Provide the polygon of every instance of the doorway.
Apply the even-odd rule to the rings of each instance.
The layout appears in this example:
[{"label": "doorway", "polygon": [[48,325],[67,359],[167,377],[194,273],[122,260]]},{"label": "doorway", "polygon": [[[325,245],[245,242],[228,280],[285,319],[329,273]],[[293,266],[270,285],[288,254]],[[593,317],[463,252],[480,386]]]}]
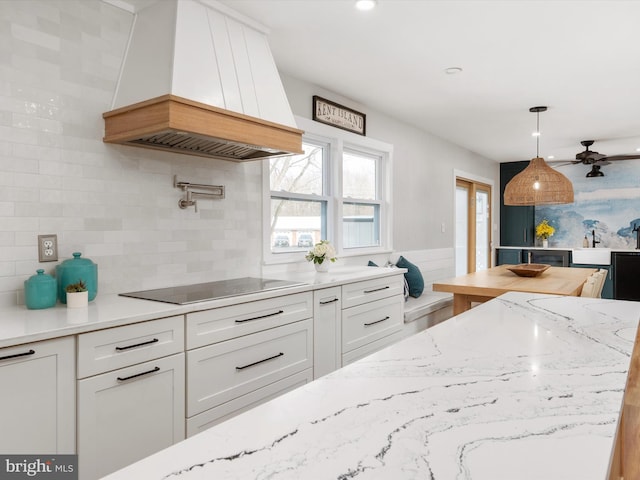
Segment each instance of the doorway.
[{"label": "doorway", "polygon": [[491,215],[492,193],[491,185],[468,179],[457,177],[456,182],[455,202],[456,222],[455,254],[456,276],[471,273],[489,268],[491,264]]}]

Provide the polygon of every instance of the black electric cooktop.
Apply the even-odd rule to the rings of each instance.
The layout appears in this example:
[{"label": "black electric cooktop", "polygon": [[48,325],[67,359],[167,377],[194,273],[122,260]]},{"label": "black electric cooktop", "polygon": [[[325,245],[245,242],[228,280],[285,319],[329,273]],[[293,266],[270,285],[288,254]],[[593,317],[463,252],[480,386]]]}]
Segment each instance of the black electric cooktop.
[{"label": "black electric cooktop", "polygon": [[182,305],[242,295],[295,286],[304,285],[303,283],[290,281],[248,277],[188,285],[118,294],[122,296]]}]

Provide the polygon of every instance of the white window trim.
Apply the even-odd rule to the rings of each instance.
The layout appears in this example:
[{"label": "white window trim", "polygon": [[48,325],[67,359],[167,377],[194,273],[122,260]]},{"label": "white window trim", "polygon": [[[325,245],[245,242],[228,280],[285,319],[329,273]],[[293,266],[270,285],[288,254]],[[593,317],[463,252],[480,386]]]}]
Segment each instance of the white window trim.
[{"label": "white window trim", "polygon": [[[392,204],[393,145],[326,125],[303,117],[295,116],[297,127],[305,132],[305,137],[329,144],[331,159],[340,158],[339,162],[326,166],[325,173],[327,179],[331,179],[326,194],[329,198],[327,205],[327,236],[334,241],[338,249],[337,254],[339,258],[363,256],[391,252],[393,248],[392,241],[392,229],[393,223]],[[330,190],[337,186],[341,191],[342,179],[342,156],[337,154],[344,148],[382,156],[378,181],[380,212],[381,219],[380,232],[380,246],[342,249],[342,240],[338,242],[334,239],[342,239],[342,193]],[[264,159],[262,180],[263,196],[263,265],[270,265],[306,262],[303,252],[280,253],[276,254],[271,252],[270,240],[270,209],[271,199],[269,161]]]}]

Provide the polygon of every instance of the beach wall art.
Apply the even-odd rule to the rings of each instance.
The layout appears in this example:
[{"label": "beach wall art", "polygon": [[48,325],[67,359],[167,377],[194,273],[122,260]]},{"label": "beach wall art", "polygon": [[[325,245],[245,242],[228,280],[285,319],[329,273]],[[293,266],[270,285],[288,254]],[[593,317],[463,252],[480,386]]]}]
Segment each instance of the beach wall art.
[{"label": "beach wall art", "polygon": [[634,226],[640,226],[640,160],[611,161],[600,169],[605,176],[588,178],[585,176],[591,167],[580,164],[555,167],[573,182],[575,200],[573,204],[535,207],[535,225],[546,219],[555,229],[555,233],[549,240],[549,247],[582,247],[585,236],[591,247],[594,234],[596,241],[600,242],[595,246],[619,249],[636,249],[636,232],[633,232]]}]

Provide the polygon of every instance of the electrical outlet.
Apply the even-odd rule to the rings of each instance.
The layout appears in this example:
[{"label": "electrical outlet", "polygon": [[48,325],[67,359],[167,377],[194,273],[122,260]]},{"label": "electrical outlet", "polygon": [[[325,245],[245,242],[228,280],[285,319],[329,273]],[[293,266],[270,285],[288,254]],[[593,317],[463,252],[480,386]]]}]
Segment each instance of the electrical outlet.
[{"label": "electrical outlet", "polygon": [[44,262],[57,261],[58,259],[57,234],[49,234],[47,235],[38,235],[38,250],[39,262]]}]

